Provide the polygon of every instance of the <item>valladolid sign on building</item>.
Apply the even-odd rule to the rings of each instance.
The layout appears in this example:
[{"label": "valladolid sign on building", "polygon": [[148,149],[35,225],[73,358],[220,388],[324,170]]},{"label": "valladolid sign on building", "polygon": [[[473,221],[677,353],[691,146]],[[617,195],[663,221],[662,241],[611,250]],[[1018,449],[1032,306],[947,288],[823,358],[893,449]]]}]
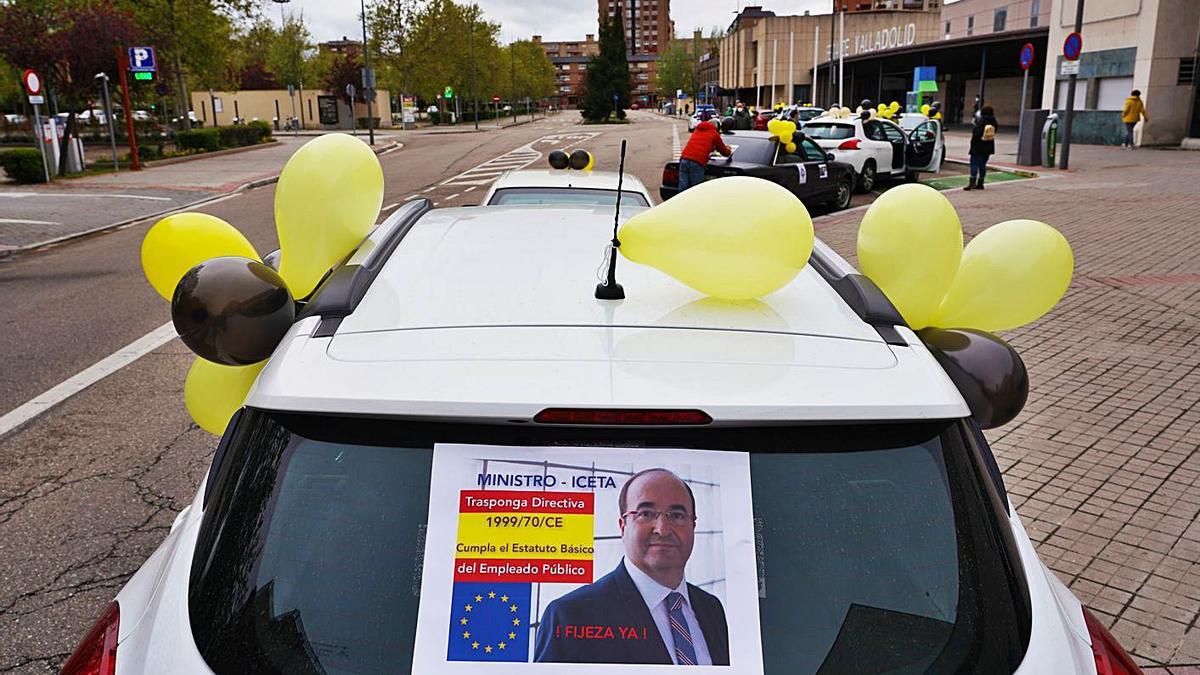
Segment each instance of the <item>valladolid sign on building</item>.
[{"label": "valladolid sign on building", "polygon": [[[903,26],[897,25],[872,31],[868,31],[844,38],[842,42],[843,53],[847,56],[862,54],[909,46],[917,42],[918,32],[916,23],[909,23]],[[834,52],[832,58],[836,58],[842,54]]]}]

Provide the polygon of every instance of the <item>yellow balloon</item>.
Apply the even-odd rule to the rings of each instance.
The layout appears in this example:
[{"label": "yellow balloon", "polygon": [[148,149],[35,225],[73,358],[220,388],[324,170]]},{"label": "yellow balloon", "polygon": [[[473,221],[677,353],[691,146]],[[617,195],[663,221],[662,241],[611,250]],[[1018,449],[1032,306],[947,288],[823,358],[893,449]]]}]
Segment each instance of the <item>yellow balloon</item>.
[{"label": "yellow balloon", "polygon": [[209,433],[219,436],[224,433],[230,419],[237,410],[241,408],[250,389],[267,361],[247,366],[230,366],[217,364],[198,357],[193,362],[187,375],[184,392],[186,408],[195,423]]},{"label": "yellow balloon", "polygon": [[924,104],[920,107],[920,111],[922,115],[928,116],[930,109],[930,105],[928,104]]},{"label": "yellow balloon", "polygon": [[812,222],[806,207],[787,189],[763,179],[735,176],[705,182],[629,219],[619,230],[620,252],[630,261],[655,267],[700,292],[716,298],[739,300],[761,297],[786,285],[803,269],[811,253],[814,237]]},{"label": "yellow balloon", "polygon": [[911,183],[894,187],[883,194],[872,204],[862,219],[857,238],[857,253],[862,271],[880,287],[915,331],[929,326],[958,269],[963,247],[963,238],[960,221],[951,203],[934,188],[921,184]]},{"label": "yellow balloon", "polygon": [[334,133],[318,137],[304,144],[287,162],[276,185],[274,212],[281,253],[279,272],[297,299],[308,296],[325,273],[358,245],[374,225],[382,204],[384,186],[382,169],[377,157],[366,143],[353,136],[341,133]]},{"label": "yellow balloon", "polygon": [[160,220],[150,228],[143,240],[140,254],[145,277],[156,291],[169,302],[180,279],[194,266],[214,257],[235,256],[260,259],[250,242],[233,226],[218,217],[202,213],[189,212],[171,215]]},{"label": "yellow balloon", "polygon": [[775,136],[780,136],[782,132],[781,126],[784,120],[776,119],[772,119],[767,122],[767,128],[769,133]]},{"label": "yellow balloon", "polygon": [[595,163],[595,159],[593,155],[589,152],[587,152],[588,158],[588,162],[584,168],[583,171],[589,172],[593,170]]},{"label": "yellow balloon", "polygon": [[947,328],[973,328],[990,332],[1013,329],[1035,321],[1051,310],[1065,294],[1073,274],[1074,261],[1072,249],[1064,236],[1048,224],[1031,220],[1010,220],[989,227],[969,242],[965,249],[956,275],[931,325]]},{"label": "yellow balloon", "polygon": [[785,150],[790,154],[795,153],[797,148],[796,144],[793,142],[788,142],[785,146]]},{"label": "yellow balloon", "polygon": [[888,110],[894,114],[896,112],[900,109],[900,105],[897,101],[893,101],[888,105]]}]

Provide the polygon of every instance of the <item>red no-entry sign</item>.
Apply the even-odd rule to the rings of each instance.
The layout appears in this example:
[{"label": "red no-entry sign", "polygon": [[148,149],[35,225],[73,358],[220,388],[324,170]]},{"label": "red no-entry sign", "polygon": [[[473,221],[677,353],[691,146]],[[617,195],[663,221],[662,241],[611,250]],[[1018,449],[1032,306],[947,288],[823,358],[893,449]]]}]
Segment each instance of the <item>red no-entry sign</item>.
[{"label": "red no-entry sign", "polygon": [[23,72],[22,79],[23,84],[28,94],[32,96],[40,95],[42,89],[42,85],[40,77],[33,69],[28,69]]}]

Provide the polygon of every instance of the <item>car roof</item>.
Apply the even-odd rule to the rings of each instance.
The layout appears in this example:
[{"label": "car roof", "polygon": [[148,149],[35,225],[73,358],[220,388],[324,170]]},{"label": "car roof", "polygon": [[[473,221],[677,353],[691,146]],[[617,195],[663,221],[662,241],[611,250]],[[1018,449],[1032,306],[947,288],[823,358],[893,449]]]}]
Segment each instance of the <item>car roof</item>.
[{"label": "car roof", "polygon": [[[582,188],[612,190],[617,190],[619,174],[614,171],[587,171],[544,169],[525,169],[506,172],[495,181],[492,190],[511,188],[544,187],[557,188]],[[623,191],[628,191],[648,194],[647,187],[638,179],[627,171],[621,186]]]},{"label": "car roof", "polygon": [[[587,209],[540,206],[435,209],[418,218],[390,256],[356,308],[330,331],[322,331],[324,319],[314,316],[299,320],[267,365],[247,400],[249,406],[277,410],[431,418],[528,420],[547,407],[699,408],[720,424],[740,421],[865,420],[963,417],[969,412],[956,389],[912,332],[902,328],[908,346],[891,345],[857,315],[810,265],[782,289],[759,300],[734,303],[709,299],[652,268],[621,260],[618,277],[628,297],[618,302],[594,299],[597,277],[614,224],[613,207]],[[622,220],[642,210],[621,208]]]}]

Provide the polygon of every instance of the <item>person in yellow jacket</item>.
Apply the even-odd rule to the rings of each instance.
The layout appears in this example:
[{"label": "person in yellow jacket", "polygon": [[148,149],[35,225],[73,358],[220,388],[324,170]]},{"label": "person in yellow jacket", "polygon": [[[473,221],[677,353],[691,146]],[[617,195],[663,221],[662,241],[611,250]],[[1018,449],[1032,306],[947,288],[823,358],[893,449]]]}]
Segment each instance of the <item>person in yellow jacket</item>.
[{"label": "person in yellow jacket", "polygon": [[1145,105],[1141,99],[1139,90],[1133,90],[1130,95],[1125,101],[1122,114],[1122,119],[1126,128],[1126,135],[1121,147],[1127,147],[1132,149],[1134,145],[1133,132],[1135,126],[1142,119],[1149,120]]}]

